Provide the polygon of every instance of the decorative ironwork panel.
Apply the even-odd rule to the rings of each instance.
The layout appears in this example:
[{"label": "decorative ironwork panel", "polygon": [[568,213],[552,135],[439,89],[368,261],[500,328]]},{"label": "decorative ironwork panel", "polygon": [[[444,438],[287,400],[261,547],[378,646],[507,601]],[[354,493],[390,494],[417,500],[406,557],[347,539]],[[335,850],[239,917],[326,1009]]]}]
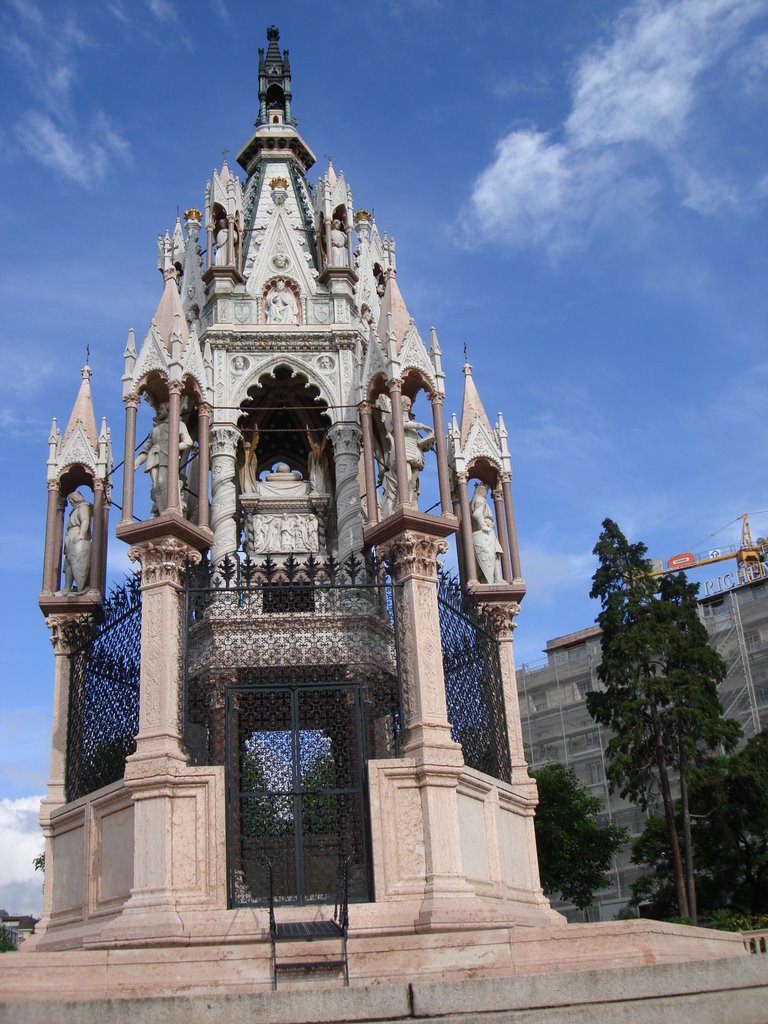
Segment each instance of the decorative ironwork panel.
[{"label": "decorative ironwork panel", "polygon": [[193,764],[224,764],[223,709],[229,686],[306,682],[354,682],[360,684],[363,707],[363,746],[365,759],[398,756],[402,735],[400,660],[401,656],[395,623],[396,608],[392,597],[393,585],[382,568],[373,561],[351,557],[342,564],[312,557],[301,564],[291,556],[278,561],[269,556],[262,561],[228,558],[217,568],[206,564],[189,568],[186,579],[185,677],[183,717],[185,741]]},{"label": "decorative ironwork panel", "polygon": [[70,678],[65,788],[67,801],[75,800],[123,777],[126,757],[135,750],[139,721],[139,690],[141,627],[141,594],[139,577],[130,577],[123,586],[115,589],[105,601],[103,621],[96,628],[79,626],[67,637],[70,647]]},{"label": "decorative ironwork panel", "polygon": [[184,661],[184,737],[192,764],[225,764],[228,790],[228,843],[230,903],[235,906],[258,904],[269,898],[264,854],[273,862],[276,899],[305,903],[325,900],[333,894],[340,855],[350,856],[349,898],[370,899],[371,875],[367,850],[368,818],[363,782],[368,758],[398,757],[402,732],[400,660],[393,586],[382,565],[352,556],[342,564],[312,556],[302,563],[291,557],[227,558],[219,566],[190,566],[185,578],[186,614]]},{"label": "decorative ironwork panel", "polygon": [[461,744],[466,764],[503,781],[511,781],[511,763],[498,644],[493,624],[464,597],[458,580],[441,571],[438,589],[438,600],[447,707],[453,739]]},{"label": "decorative ironwork panel", "polygon": [[369,899],[369,879],[362,751],[360,686],[354,685],[301,684],[283,687],[231,688],[227,694],[227,753],[230,902],[234,907],[265,903],[269,896],[269,881],[262,857],[268,856],[273,866],[275,900],[302,904],[332,900],[339,860],[350,856],[350,899]]}]

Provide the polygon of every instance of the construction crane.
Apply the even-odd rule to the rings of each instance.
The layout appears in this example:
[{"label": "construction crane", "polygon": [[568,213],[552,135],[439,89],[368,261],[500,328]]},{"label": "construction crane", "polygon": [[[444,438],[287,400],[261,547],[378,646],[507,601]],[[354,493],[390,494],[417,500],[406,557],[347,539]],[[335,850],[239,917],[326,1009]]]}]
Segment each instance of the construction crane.
[{"label": "construction crane", "polygon": [[768,558],[768,539],[760,537],[753,543],[748,513],[744,513],[739,517],[742,521],[741,544],[716,547],[700,552],[684,551],[665,560],[659,559],[651,559],[652,570],[649,575],[658,576],[708,565],[735,558],[737,562],[737,572],[742,583],[768,575],[768,569],[763,561]]}]

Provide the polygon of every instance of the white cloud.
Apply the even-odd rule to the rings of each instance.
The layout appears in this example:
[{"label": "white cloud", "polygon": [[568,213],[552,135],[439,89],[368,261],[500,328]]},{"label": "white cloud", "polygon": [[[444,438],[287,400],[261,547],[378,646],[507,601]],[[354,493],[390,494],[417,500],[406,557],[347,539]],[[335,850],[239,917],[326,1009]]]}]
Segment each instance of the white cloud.
[{"label": "white cloud", "polygon": [[112,157],[117,157],[124,163],[129,162],[131,158],[130,146],[121,134],[112,127],[103,112],[96,115],[92,141],[81,142],[82,135],[81,131],[68,133],[58,126],[48,114],[31,111],[17,125],[17,135],[20,144],[32,158],[86,188],[90,188],[104,178],[112,163]]},{"label": "white cloud", "polygon": [[0,906],[10,913],[41,915],[42,907],[42,875],[34,870],[33,860],[43,852],[44,842],[38,821],[41,796],[26,796],[14,800],[5,798],[0,799],[0,833],[3,838],[3,856],[0,860]]},{"label": "white cloud", "polygon": [[171,22],[177,20],[177,14],[174,6],[171,0],[146,0],[146,5],[154,17],[161,21]]},{"label": "white cloud", "polygon": [[692,120],[700,112],[703,74],[713,70],[722,56],[740,47],[751,54],[748,67],[756,68],[761,51],[744,39],[746,26],[768,8],[768,0],[637,0],[616,19],[612,40],[598,44],[579,59],[572,79],[571,110],[557,134],[530,127],[513,131],[498,143],[493,163],[477,177],[472,194],[472,212],[465,224],[467,239],[503,238],[514,245],[543,244],[554,253],[584,237],[592,226],[622,207],[628,211],[648,203],[664,182],[670,182],[684,204],[704,215],[734,209],[755,200],[756,186],[742,187],[711,171],[703,157],[697,158],[689,141]]}]

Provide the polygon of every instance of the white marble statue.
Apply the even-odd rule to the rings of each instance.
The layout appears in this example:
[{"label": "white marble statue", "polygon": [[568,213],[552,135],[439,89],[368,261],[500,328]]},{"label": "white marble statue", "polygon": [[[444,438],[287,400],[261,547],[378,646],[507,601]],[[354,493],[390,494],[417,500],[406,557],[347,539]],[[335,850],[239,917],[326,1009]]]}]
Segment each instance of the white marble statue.
[{"label": "white marble statue", "polygon": [[68,498],[71,509],[66,528],[63,545],[64,561],[64,585],[58,594],[67,595],[71,593],[74,585],[76,592],[83,593],[88,587],[91,558],[92,539],[91,535],[93,506],[83,496],[79,491],[73,491]]},{"label": "white marble statue", "polygon": [[331,247],[331,265],[334,267],[346,267],[348,262],[347,245],[347,238],[346,233],[342,230],[342,226],[341,222],[337,217],[332,220],[330,235]]},{"label": "white marble statue", "polygon": [[292,290],[287,285],[283,278],[277,280],[266,296],[266,323],[271,324],[298,324],[298,306]]},{"label": "white marble statue", "polygon": [[[226,219],[222,218],[217,222],[216,243],[216,250],[214,256],[214,266],[225,266],[229,265],[227,257],[227,245],[229,237],[229,227]],[[233,253],[238,237],[236,228],[233,227]]]},{"label": "white marble statue", "polygon": [[[151,431],[135,461],[134,470],[143,465],[150,476],[151,486],[150,494],[153,502],[152,515],[162,514],[168,506],[169,425],[168,421],[169,407],[168,402],[159,402]],[[179,428],[179,458],[184,459],[184,454],[194,443],[184,422],[180,419]],[[178,504],[181,508],[181,490]]]},{"label": "white marble statue", "polygon": [[482,483],[476,483],[474,492],[470,505],[470,514],[473,544],[480,583],[494,584],[503,582],[501,559],[502,549],[496,533],[493,514],[487,498],[488,486]]},{"label": "white marble statue", "polygon": [[306,426],[306,434],[310,450],[308,458],[308,467],[309,489],[311,494],[321,494],[326,495],[331,494],[331,486],[330,471],[326,454],[325,454],[328,442],[328,438],[325,433],[320,443],[316,442],[310,429]]},{"label": "white marble statue", "polygon": [[[419,485],[419,474],[425,465],[424,452],[432,448],[435,442],[433,430],[427,425],[418,422],[413,418],[411,413],[412,403],[409,397],[403,395],[402,402],[406,461],[408,466],[408,503],[415,508],[418,508]],[[421,437],[422,431],[425,436]]]}]

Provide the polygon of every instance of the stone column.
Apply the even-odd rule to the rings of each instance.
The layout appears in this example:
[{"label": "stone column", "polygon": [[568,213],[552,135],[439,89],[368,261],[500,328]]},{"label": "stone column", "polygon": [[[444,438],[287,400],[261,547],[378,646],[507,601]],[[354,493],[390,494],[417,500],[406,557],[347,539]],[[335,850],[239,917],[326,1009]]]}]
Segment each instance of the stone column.
[{"label": "stone column", "polygon": [[360,407],[360,411],[362,426],[365,488],[366,494],[367,516],[367,526],[375,526],[379,519],[378,508],[378,494],[376,486],[372,421],[372,410],[370,402],[363,402]]},{"label": "stone column", "polygon": [[509,550],[508,537],[506,526],[504,504],[502,491],[500,487],[495,486],[492,493],[494,504],[497,534],[502,548],[502,554],[503,576],[507,582],[512,582],[513,578],[511,570],[511,566]]},{"label": "stone column", "polygon": [[56,576],[56,569],[60,555],[60,551],[63,540],[63,528],[60,507],[59,482],[58,479],[48,481],[48,490],[42,586],[42,592],[53,593],[59,589],[61,578]]},{"label": "stone column", "polygon": [[473,540],[471,519],[469,507],[468,486],[466,475],[457,473],[457,480],[459,496],[460,523],[464,568],[467,583],[477,580],[477,572]]},{"label": "stone column", "polygon": [[210,433],[211,441],[210,446],[212,475],[211,527],[215,536],[210,557],[216,566],[226,555],[235,553],[238,545],[236,513],[236,453],[240,434],[238,430],[232,426],[223,425],[212,428]]},{"label": "stone column", "polygon": [[79,625],[87,622],[90,616],[82,613],[76,614],[50,614],[45,621],[51,631],[51,640],[55,657],[51,744],[47,793],[41,802],[39,820],[45,838],[46,880],[44,887],[44,905],[42,922],[36,927],[36,935],[44,934],[51,914],[56,865],[53,846],[52,814],[66,803],[66,772],[70,682],[71,678],[70,642],[72,633]]},{"label": "stone column", "polygon": [[136,429],[138,398],[132,397],[125,400],[126,415],[123,474],[123,484],[121,524],[133,523],[134,485],[134,470],[136,439]]},{"label": "stone column", "polygon": [[128,550],[129,558],[141,564],[142,595],[140,698],[139,729],[136,752],[128,758],[128,762],[138,762],[150,758],[163,757],[186,761],[186,756],[181,747],[180,711],[181,665],[181,575],[187,561],[199,562],[201,555],[195,548],[172,536],[161,537],[156,540],[143,541]]},{"label": "stone column", "polygon": [[198,416],[198,527],[209,528],[210,515],[209,492],[209,484],[208,480],[210,460],[210,426],[211,408],[208,404],[204,403],[199,406]]},{"label": "stone column", "polygon": [[338,556],[341,561],[352,553],[360,553],[363,546],[363,537],[360,493],[357,481],[362,437],[361,428],[355,423],[345,422],[334,425],[329,431],[329,437],[333,446],[336,477],[336,509],[338,536]]},{"label": "stone column", "polygon": [[464,875],[462,863],[457,792],[458,780],[464,765],[461,747],[452,738],[446,703],[437,597],[437,556],[448,548],[445,540],[418,529],[406,529],[384,545],[386,554],[392,558],[394,568],[403,678],[405,730],[403,756],[413,760],[421,797],[426,871],[425,900],[420,916],[421,927],[428,927],[439,919],[447,899],[472,896],[473,892]]},{"label": "stone column", "polygon": [[491,616],[496,628],[503,688],[512,773],[512,784],[529,783],[525,757],[514,661],[513,634],[516,627],[515,619],[520,609],[519,603],[514,601],[490,604],[481,602],[481,608]]},{"label": "stone column", "polygon": [[444,395],[434,392],[430,397],[432,409],[435,440],[435,451],[437,462],[439,489],[442,515],[452,512],[446,439],[443,412]]},{"label": "stone column", "polygon": [[226,251],[226,260],[227,266],[234,266],[235,261],[234,238],[234,214],[229,214],[227,218],[228,232]]},{"label": "stone column", "polygon": [[510,557],[512,574],[515,581],[522,579],[520,560],[516,530],[511,487],[511,474],[505,473],[501,477],[506,519],[507,530],[510,552]]},{"label": "stone column", "polygon": [[94,499],[92,525],[91,558],[89,572],[89,589],[102,591],[104,586],[108,508],[105,499],[105,480],[96,479],[94,483]]},{"label": "stone column", "polygon": [[406,460],[402,400],[402,382],[396,378],[388,382],[392,413],[392,426],[398,498],[398,504],[409,504],[409,468]]},{"label": "stone column", "polygon": [[169,386],[168,439],[167,497],[166,510],[180,512],[179,472],[180,466],[179,441],[180,421],[180,402],[181,384],[173,381]]}]

